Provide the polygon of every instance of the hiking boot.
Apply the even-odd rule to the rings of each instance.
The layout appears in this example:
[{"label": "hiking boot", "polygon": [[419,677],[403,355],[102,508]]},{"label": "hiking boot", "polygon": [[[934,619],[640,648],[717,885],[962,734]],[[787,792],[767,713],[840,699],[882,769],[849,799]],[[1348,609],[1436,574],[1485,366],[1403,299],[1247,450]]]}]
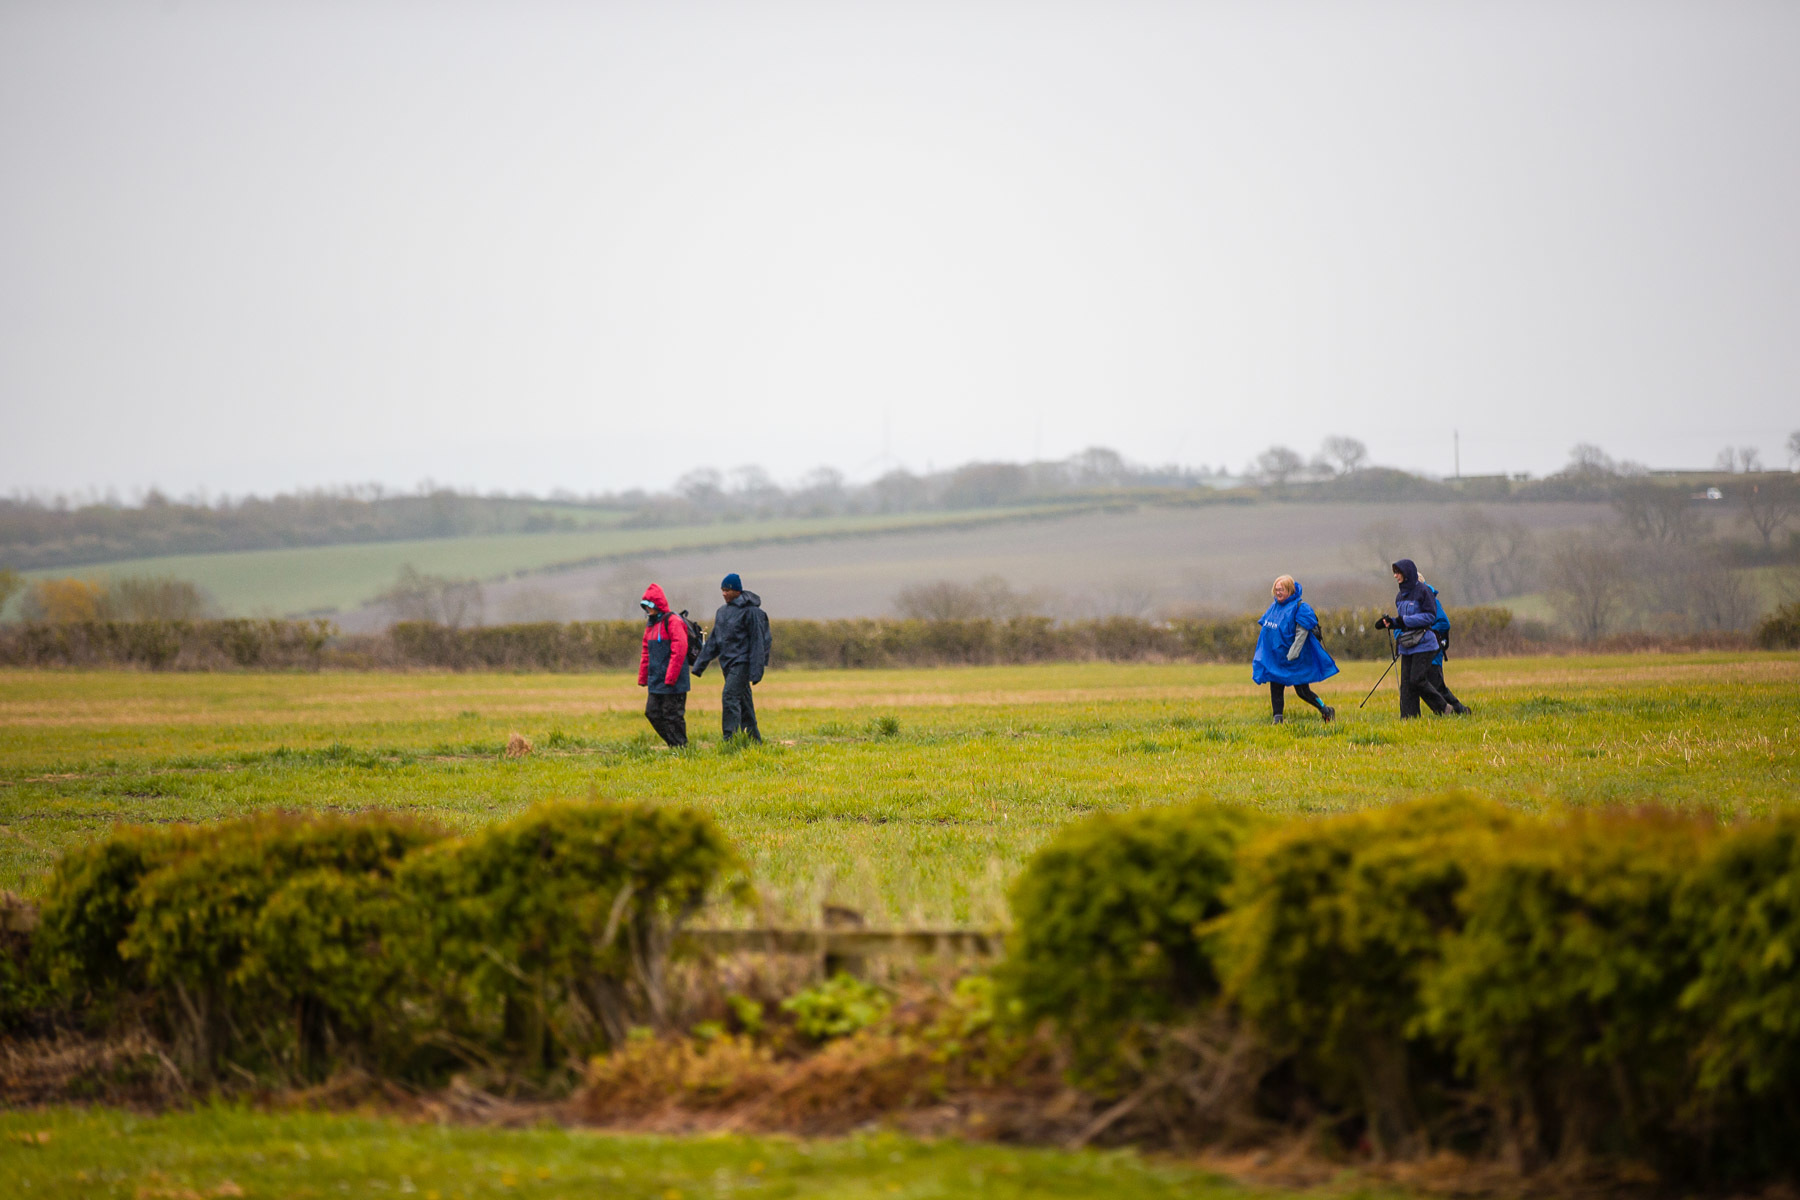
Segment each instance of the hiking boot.
[{"label": "hiking boot", "polygon": [[1284,723],[1284,714],[1279,714],[1273,714],[1271,720],[1271,724],[1279,725]]},{"label": "hiking boot", "polygon": [[1336,713],[1335,707],[1328,705],[1321,707],[1321,718],[1324,723],[1330,723],[1335,719]]},{"label": "hiking boot", "polygon": [[1472,715],[1473,711],[1469,706],[1458,704],[1454,711],[1457,716],[1467,716]]}]

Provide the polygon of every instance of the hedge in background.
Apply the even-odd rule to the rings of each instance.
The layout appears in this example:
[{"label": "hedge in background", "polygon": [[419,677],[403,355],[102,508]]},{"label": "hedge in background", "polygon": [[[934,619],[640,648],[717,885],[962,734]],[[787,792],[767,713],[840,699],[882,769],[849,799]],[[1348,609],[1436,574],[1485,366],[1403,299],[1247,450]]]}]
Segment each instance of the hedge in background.
[{"label": "hedge in background", "polygon": [[[580,672],[632,669],[638,661],[643,627],[640,621],[544,623],[456,628],[422,622],[398,622],[387,633],[340,636],[328,621],[201,620],[181,621],[35,623],[0,626],[0,666],[139,666],[156,670],[311,669],[315,668],[493,670]],[[776,620],[773,666],[843,668],[1013,664],[1059,661],[1154,661],[1249,662],[1258,630],[1254,617],[1159,622],[1125,617],[1059,623],[1045,616],[1001,620]],[[1319,613],[1325,645],[1340,660],[1383,659],[1391,654],[1388,636],[1372,624],[1380,610],[1325,610]],[[1523,644],[1506,608],[1468,608],[1454,611],[1456,653],[1487,654],[1517,651]]]},{"label": "hedge in background", "polygon": [[318,669],[323,663],[328,642],[336,635],[336,627],[326,620],[209,620],[40,622],[0,626],[0,665],[35,667],[143,666],[154,670],[289,669]]}]

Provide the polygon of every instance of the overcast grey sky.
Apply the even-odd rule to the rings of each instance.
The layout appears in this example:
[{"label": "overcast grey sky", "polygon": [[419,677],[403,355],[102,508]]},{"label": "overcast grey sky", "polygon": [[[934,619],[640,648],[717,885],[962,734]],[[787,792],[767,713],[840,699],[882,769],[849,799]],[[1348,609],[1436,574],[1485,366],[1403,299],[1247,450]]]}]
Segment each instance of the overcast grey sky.
[{"label": "overcast grey sky", "polygon": [[1329,433],[1362,436],[1378,461],[1448,474],[1456,428],[1465,472],[1554,469],[1582,439],[1655,466],[1708,465],[1723,444],[1757,445],[1776,464],[1800,404],[1800,3],[1772,2],[1240,3],[698,3],[96,2],[3,0],[0,25],[0,490],[149,486],[237,493],[370,480],[548,491],[665,485],[690,467],[760,463],[785,479],[826,463],[862,479],[887,466],[1060,455],[1106,443],[1141,461],[1238,466],[1275,440],[1309,452]]}]

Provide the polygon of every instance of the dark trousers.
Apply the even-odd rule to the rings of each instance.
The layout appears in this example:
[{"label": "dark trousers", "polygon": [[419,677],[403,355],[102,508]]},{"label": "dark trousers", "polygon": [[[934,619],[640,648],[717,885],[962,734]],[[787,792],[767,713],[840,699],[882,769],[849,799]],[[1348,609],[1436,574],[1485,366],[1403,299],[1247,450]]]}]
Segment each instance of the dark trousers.
[{"label": "dark trousers", "polygon": [[1428,678],[1442,696],[1452,710],[1456,710],[1462,707],[1461,702],[1451,690],[1445,681],[1442,663],[1433,663],[1428,673]]},{"label": "dark trousers", "polygon": [[722,733],[728,739],[741,730],[747,733],[751,740],[761,742],[754,705],[748,664],[725,664],[724,669],[724,682],[722,692]]},{"label": "dark trousers", "polygon": [[1419,717],[1421,699],[1435,714],[1442,715],[1450,705],[1431,678],[1431,652],[1422,652],[1416,654],[1402,655],[1399,686],[1400,716],[1404,718]]},{"label": "dark trousers", "polygon": [[648,696],[645,715],[654,729],[670,747],[681,747],[687,745],[685,721],[686,692],[664,694],[652,693]]},{"label": "dark trousers", "polygon": [[[1324,706],[1323,702],[1312,690],[1309,684],[1293,685],[1296,696],[1306,703],[1323,712]],[[1270,682],[1270,692],[1273,715],[1283,715],[1285,685],[1277,682]]]}]

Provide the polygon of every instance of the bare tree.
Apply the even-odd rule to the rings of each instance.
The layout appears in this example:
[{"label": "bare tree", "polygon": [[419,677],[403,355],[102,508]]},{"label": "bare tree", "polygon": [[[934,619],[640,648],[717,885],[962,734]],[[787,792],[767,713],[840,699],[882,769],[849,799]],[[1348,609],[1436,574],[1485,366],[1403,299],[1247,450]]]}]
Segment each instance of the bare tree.
[{"label": "bare tree", "polygon": [[1579,443],[1570,449],[1570,460],[1561,473],[1568,476],[1587,477],[1608,477],[1617,474],[1617,463],[1598,446],[1590,443]]},{"label": "bare tree", "polygon": [[1773,537],[1800,508],[1800,489],[1792,476],[1785,477],[1775,474],[1745,484],[1736,490],[1743,519],[1755,529],[1761,537],[1765,551],[1773,548]]},{"label": "bare tree", "polygon": [[110,580],[98,603],[99,616],[116,620],[193,620],[205,616],[211,606],[205,593],[193,582],[167,577],[131,576]]},{"label": "bare tree", "polygon": [[1741,446],[1735,448],[1726,446],[1719,453],[1715,461],[1716,468],[1721,471],[1731,473],[1749,473],[1761,471],[1760,453],[1755,447]]},{"label": "bare tree", "polygon": [[1269,448],[1259,455],[1255,463],[1255,473],[1258,478],[1278,488],[1284,486],[1305,467],[1305,461],[1297,452],[1288,447],[1277,445]]},{"label": "bare tree", "polygon": [[478,581],[453,579],[419,572],[411,563],[401,566],[395,582],[376,599],[393,613],[395,621],[419,621],[439,624],[452,628],[482,623],[484,593]]},{"label": "bare tree", "polygon": [[903,588],[895,597],[895,610],[905,618],[930,621],[980,619],[1005,620],[1027,614],[1033,605],[1030,595],[1015,592],[1005,580],[996,575],[987,575],[968,583],[950,580],[940,580]]},{"label": "bare tree", "polygon": [[1800,429],[1789,435],[1786,444],[1786,450],[1790,469],[1800,468]]},{"label": "bare tree", "polygon": [[712,505],[718,503],[723,497],[721,472],[712,468],[697,468],[686,473],[676,481],[675,490],[678,494],[697,505]]},{"label": "bare tree", "polygon": [[1433,581],[1448,589],[1462,603],[1486,603],[1527,592],[1535,575],[1537,563],[1536,535],[1521,520],[1497,520],[1475,505],[1465,505],[1450,520],[1430,526],[1424,533],[1424,555]]},{"label": "bare tree", "polygon": [[1324,457],[1334,462],[1340,474],[1350,474],[1361,468],[1367,462],[1368,450],[1365,444],[1356,438],[1340,435],[1333,435],[1324,439],[1320,449]]},{"label": "bare tree", "polygon": [[1068,461],[1075,482],[1080,486],[1115,486],[1127,480],[1130,468],[1125,459],[1117,451],[1104,447],[1089,447]]},{"label": "bare tree", "polygon": [[1731,569],[1715,548],[1691,546],[1641,545],[1628,549],[1627,557],[1639,582],[1637,589],[1644,614],[1652,625],[1673,632],[1704,631],[1736,631],[1750,628],[1758,613],[1759,599],[1744,573]]},{"label": "bare tree", "polygon": [[1546,592],[1558,617],[1580,637],[1595,641],[1611,630],[1625,610],[1631,587],[1631,578],[1624,555],[1616,548],[1616,539],[1597,531],[1566,536],[1557,542],[1548,556]]},{"label": "bare tree", "polygon": [[1613,505],[1629,533],[1640,540],[1660,544],[1686,544],[1697,540],[1708,532],[1708,524],[1685,488],[1661,486],[1647,480],[1634,480],[1620,485],[1613,493]]}]

